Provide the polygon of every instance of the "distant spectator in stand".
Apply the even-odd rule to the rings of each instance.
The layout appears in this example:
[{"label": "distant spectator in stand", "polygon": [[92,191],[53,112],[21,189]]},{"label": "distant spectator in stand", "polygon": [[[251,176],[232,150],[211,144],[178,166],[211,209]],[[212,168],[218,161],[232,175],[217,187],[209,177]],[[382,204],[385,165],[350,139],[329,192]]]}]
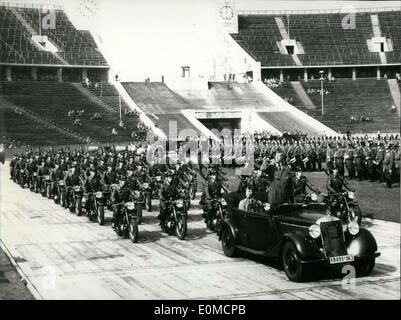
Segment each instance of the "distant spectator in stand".
[{"label": "distant spectator in stand", "polygon": [[399,81],[401,81],[401,74],[400,73],[396,73],[396,79]]},{"label": "distant spectator in stand", "polygon": [[396,112],[397,109],[395,105],[393,104],[390,109],[391,112]]},{"label": "distant spectator in stand", "polygon": [[113,136],[117,136],[118,134],[117,130],[114,128],[112,130],[112,134]]},{"label": "distant spectator in stand", "polygon": [[386,72],[384,75],[384,79],[387,80],[388,80],[388,77]]},{"label": "distant spectator in stand", "polygon": [[97,90],[99,87],[99,85],[97,81],[94,85],[94,88]]},{"label": "distant spectator in stand", "polygon": [[335,82],[336,80],[334,76],[332,76],[331,81],[331,82]]}]

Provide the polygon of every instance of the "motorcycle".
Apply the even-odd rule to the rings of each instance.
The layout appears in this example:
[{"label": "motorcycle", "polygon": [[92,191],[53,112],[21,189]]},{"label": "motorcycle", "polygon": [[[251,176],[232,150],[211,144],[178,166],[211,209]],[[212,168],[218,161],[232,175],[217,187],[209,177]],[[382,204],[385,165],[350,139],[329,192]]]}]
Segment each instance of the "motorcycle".
[{"label": "motorcycle", "polygon": [[142,194],[144,198],[145,207],[148,212],[151,212],[152,210],[152,191],[149,183],[146,182],[142,184],[141,188]]},{"label": "motorcycle", "polygon": [[85,200],[83,201],[86,207],[86,212],[87,216],[90,221],[94,221],[96,218],[99,225],[104,225],[104,213],[105,215],[104,209],[106,202],[106,200],[102,191],[96,191],[98,192],[90,193],[84,198]]},{"label": "motorcycle", "polygon": [[37,193],[38,191],[38,180],[37,173],[35,172],[33,172],[29,180],[30,180],[29,185],[30,190],[33,192]]},{"label": "motorcycle", "polygon": [[114,228],[115,231],[118,236],[127,238],[128,236],[132,242],[135,243],[138,241],[138,208],[135,202],[129,202],[122,204],[124,203],[117,204],[117,209],[119,213],[117,216]]},{"label": "motorcycle", "polygon": [[175,200],[166,200],[166,215],[163,221],[161,221],[161,225],[162,231],[167,233],[171,235],[175,234],[180,240],[184,240],[187,234],[187,209],[184,200],[180,199]]},{"label": "motorcycle", "polygon": [[18,184],[23,188],[25,187],[25,183],[26,184],[28,179],[27,174],[25,169],[20,169],[20,172],[18,178]]},{"label": "motorcycle", "polygon": [[391,188],[392,186],[393,177],[392,170],[386,169],[384,171],[383,177],[384,175],[384,179],[388,188]]},{"label": "motorcycle", "polygon": [[138,225],[142,223],[142,219],[143,215],[142,210],[143,212],[144,195],[145,194],[141,191],[140,191],[134,190],[131,195],[132,199],[132,201],[135,205],[135,208],[137,212],[137,221]]},{"label": "motorcycle", "polygon": [[151,185],[152,193],[152,198],[156,198],[155,199],[159,198],[159,192],[162,186],[163,182],[162,177],[161,175],[156,175],[153,180]]},{"label": "motorcycle", "polygon": [[65,185],[63,180],[58,180],[60,181],[55,182],[56,186],[56,189],[53,196],[53,199],[56,204],[60,203],[62,207],[65,207],[66,203],[65,198]]},{"label": "motorcycle", "polygon": [[190,175],[189,186],[190,199],[193,200],[194,200],[196,195],[197,189],[197,180],[196,173]]},{"label": "motorcycle", "polygon": [[362,214],[360,208],[358,204],[354,198],[355,198],[354,192],[343,191],[336,194],[330,197],[326,198],[326,203],[329,207],[331,214],[336,217],[340,219],[344,224],[348,224],[353,221],[356,221],[360,226],[362,219]]},{"label": "motorcycle", "polygon": [[82,204],[83,194],[83,190],[81,186],[73,186],[70,195],[69,205],[69,209],[72,214],[74,212],[78,215],[76,216],[81,216],[82,214]]},{"label": "motorcycle", "polygon": [[51,183],[50,175],[43,175],[45,176],[41,177],[41,192],[42,196],[46,197],[50,199],[51,197],[51,187],[52,181]]},{"label": "motorcycle", "polygon": [[[223,222],[225,217],[227,214],[227,203],[225,199],[221,197],[217,198],[215,198],[210,200],[208,204],[208,205],[203,208],[205,217],[205,221],[207,228],[213,231],[217,231],[218,235],[220,230],[222,222]],[[208,206],[210,206],[212,210],[208,211],[207,209]]]}]

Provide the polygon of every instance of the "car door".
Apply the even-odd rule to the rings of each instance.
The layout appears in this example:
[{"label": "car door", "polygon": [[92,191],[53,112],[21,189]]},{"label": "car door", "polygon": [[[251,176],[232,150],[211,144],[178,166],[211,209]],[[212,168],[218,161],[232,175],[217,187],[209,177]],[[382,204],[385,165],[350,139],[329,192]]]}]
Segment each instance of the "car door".
[{"label": "car door", "polygon": [[261,251],[266,251],[274,244],[275,234],[273,227],[271,215],[263,211],[261,212],[247,212],[246,221],[247,246],[252,250]]},{"label": "car door", "polygon": [[247,215],[246,211],[241,210],[237,209],[234,209],[232,213],[232,217],[231,218],[234,225],[234,227],[236,227],[238,231],[236,242],[237,245],[246,246],[247,246],[248,241],[248,237],[246,227],[247,223],[246,221]]}]

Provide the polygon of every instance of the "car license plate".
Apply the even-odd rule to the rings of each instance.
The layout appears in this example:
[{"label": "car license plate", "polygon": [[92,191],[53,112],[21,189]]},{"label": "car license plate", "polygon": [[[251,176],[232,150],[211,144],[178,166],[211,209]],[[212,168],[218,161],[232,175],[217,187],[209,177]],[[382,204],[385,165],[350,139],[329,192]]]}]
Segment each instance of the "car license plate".
[{"label": "car license plate", "polygon": [[350,262],[354,261],[354,256],[352,255],[343,255],[345,256],[340,256],[330,257],[329,260],[330,264],[334,264],[341,263]]}]

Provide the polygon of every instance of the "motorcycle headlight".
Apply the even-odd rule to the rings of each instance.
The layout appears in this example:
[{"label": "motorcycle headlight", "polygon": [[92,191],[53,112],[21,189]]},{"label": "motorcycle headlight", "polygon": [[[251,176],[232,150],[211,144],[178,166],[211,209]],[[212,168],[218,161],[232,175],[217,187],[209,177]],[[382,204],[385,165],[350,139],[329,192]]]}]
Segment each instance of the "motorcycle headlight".
[{"label": "motorcycle headlight", "polygon": [[321,232],[320,226],[316,224],[314,224],[309,227],[309,235],[314,239],[318,238],[320,236]]},{"label": "motorcycle headlight", "polygon": [[79,192],[81,190],[80,186],[75,186],[74,189],[75,192]]},{"label": "motorcycle headlight", "polygon": [[264,203],[263,206],[265,211],[269,211],[271,207],[272,206],[268,203]]},{"label": "motorcycle headlight", "polygon": [[156,176],[155,180],[156,178],[156,181],[161,181],[161,176]]},{"label": "motorcycle headlight", "polygon": [[348,224],[348,231],[351,235],[355,235],[358,234],[359,230],[359,226],[357,222],[353,221]]},{"label": "motorcycle headlight", "polygon": [[102,198],[103,194],[103,193],[99,191],[97,192],[96,192],[95,196],[96,194],[96,198]]},{"label": "motorcycle headlight", "polygon": [[44,176],[45,180],[50,180],[50,176],[48,175],[46,175]]},{"label": "motorcycle headlight", "polygon": [[82,203],[85,204],[87,200],[86,197],[83,197],[82,199]]},{"label": "motorcycle headlight", "polygon": [[318,200],[318,197],[316,193],[312,193],[311,196],[311,200],[315,202]]},{"label": "motorcycle headlight", "polygon": [[132,202],[128,202],[124,205],[126,206],[128,210],[134,210],[135,208],[135,204]]},{"label": "motorcycle headlight", "polygon": [[24,170],[20,170],[21,173],[24,173]]},{"label": "motorcycle headlight", "polygon": [[220,204],[223,206],[227,206],[227,203],[225,199],[223,198],[220,199]]},{"label": "motorcycle headlight", "polygon": [[143,186],[143,188],[147,189],[148,187],[149,189],[149,184],[148,183],[144,183]]},{"label": "motorcycle headlight", "polygon": [[184,204],[182,200],[178,200],[176,201],[176,205],[178,208],[182,208]]},{"label": "motorcycle headlight", "polygon": [[58,186],[64,186],[64,182],[62,181],[61,180],[58,184],[60,185]]},{"label": "motorcycle headlight", "polygon": [[355,195],[354,196],[354,192],[348,192],[348,196],[350,199],[354,199]]},{"label": "motorcycle headlight", "polygon": [[[33,173],[33,176],[36,177],[37,175],[37,173]],[[25,171],[22,170],[21,172],[23,173]]]}]

